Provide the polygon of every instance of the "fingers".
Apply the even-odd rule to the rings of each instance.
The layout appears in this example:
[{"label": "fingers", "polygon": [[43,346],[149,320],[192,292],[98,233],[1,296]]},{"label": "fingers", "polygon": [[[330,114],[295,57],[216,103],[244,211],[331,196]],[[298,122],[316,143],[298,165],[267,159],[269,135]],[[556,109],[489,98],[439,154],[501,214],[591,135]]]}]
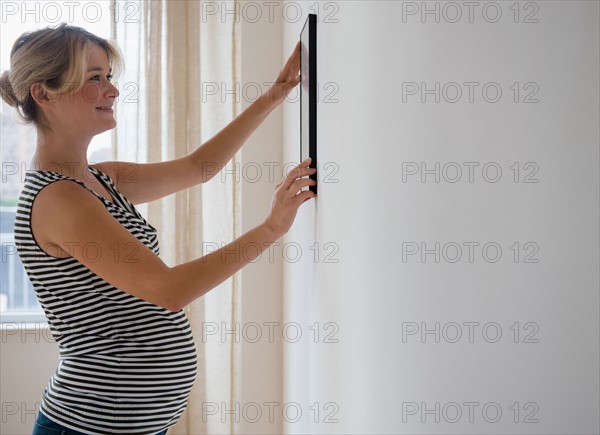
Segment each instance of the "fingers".
[{"label": "fingers", "polygon": [[289,199],[293,199],[303,194],[302,189],[309,186],[313,186],[317,185],[317,181],[311,178],[306,177],[306,176],[315,174],[317,172],[316,168],[311,168],[307,166],[310,164],[310,157],[292,170],[284,179],[278,187],[282,196]]},{"label": "fingers", "polygon": [[295,199],[298,203],[297,204],[298,206],[312,198],[313,198],[317,197],[315,193],[309,190],[305,191],[303,191],[297,195]]},{"label": "fingers", "polygon": [[317,181],[313,179],[309,178],[299,178],[293,182],[291,187],[290,190],[291,191],[295,193],[299,191],[301,189],[308,186],[315,185],[317,184]]},{"label": "fingers", "polygon": [[288,62],[296,63],[299,64],[300,62],[300,42],[298,42],[294,48],[288,60]]},{"label": "fingers", "polygon": [[300,64],[300,52],[296,50],[292,53],[292,54],[288,59],[284,67],[284,71],[294,71],[299,70]]},{"label": "fingers", "polygon": [[282,71],[288,72],[288,80],[294,78],[297,74],[300,68],[300,43],[298,42],[292,53],[288,59]]},{"label": "fingers", "polygon": [[312,157],[309,157],[306,159],[293,169],[292,169],[288,175],[292,175],[292,176],[297,172],[301,172],[311,168],[309,168],[309,167],[312,161]]},{"label": "fingers", "polygon": [[287,97],[290,91],[300,83],[300,43],[298,42],[294,50],[288,59],[285,65],[276,78],[274,87],[283,85],[281,90],[283,98]]},{"label": "fingers", "polygon": [[288,189],[292,185],[296,179],[312,174],[316,172],[316,168],[308,168],[311,162],[311,158],[308,158],[302,162],[288,173],[284,180],[284,183]]},{"label": "fingers", "polygon": [[300,42],[299,41],[294,49],[293,53],[291,56],[294,60],[294,65],[298,67],[299,69],[301,58]]}]

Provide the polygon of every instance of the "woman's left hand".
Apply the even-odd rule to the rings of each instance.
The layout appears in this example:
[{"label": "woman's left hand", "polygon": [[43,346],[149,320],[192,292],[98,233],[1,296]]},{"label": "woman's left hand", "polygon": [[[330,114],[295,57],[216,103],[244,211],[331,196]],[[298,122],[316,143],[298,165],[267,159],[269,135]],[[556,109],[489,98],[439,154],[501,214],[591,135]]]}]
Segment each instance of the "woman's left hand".
[{"label": "woman's left hand", "polygon": [[275,107],[282,103],[293,88],[299,84],[300,80],[300,42],[298,42],[284,67],[278,75],[274,84],[272,84],[268,92],[262,95],[262,98],[266,99],[269,105]]}]

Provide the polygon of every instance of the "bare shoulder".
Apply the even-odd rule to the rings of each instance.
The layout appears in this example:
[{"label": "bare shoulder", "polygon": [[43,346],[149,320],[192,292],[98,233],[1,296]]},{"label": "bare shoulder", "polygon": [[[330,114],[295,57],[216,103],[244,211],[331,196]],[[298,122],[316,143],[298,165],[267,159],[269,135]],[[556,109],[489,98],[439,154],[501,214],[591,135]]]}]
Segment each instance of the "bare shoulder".
[{"label": "bare shoulder", "polygon": [[71,180],[58,180],[46,186],[39,191],[33,203],[31,213],[31,229],[40,247],[52,246],[52,253],[44,249],[48,253],[55,256],[57,251],[60,257],[68,255],[57,246],[62,242],[71,240],[76,229],[88,225],[93,225],[94,219],[90,217],[99,218],[107,214],[106,208],[95,195],[84,187]]},{"label": "bare shoulder", "polygon": [[75,181],[74,180],[58,180],[51,183],[44,187],[37,195],[33,205],[36,209],[45,211],[51,215],[62,214],[66,214],[65,211],[71,212],[89,207],[100,209],[105,208],[97,197],[90,191]]},{"label": "bare shoulder", "polygon": [[[170,290],[173,280],[171,270],[151,249],[144,244],[114,217],[102,201],[83,186],[71,180],[60,180],[50,184],[40,191],[33,205],[31,224],[37,243],[49,255],[62,258],[71,257],[111,285],[135,296],[173,311],[178,311],[180,306]],[[94,246],[94,256],[89,256],[87,247]]]}]

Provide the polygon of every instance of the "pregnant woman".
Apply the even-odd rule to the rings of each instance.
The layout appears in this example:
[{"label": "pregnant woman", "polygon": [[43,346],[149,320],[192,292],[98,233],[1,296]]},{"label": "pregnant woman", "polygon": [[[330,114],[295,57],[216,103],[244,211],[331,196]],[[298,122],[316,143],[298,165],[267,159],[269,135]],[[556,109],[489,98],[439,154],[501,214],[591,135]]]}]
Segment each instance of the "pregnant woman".
[{"label": "pregnant woman", "polygon": [[[189,324],[182,308],[223,282],[259,255],[282,236],[290,229],[300,204],[316,196],[303,188],[317,183],[307,177],[317,170],[308,168],[308,160],[295,167],[276,188],[270,211],[264,222],[220,250],[186,263],[169,268],[159,257],[156,229],[141,216],[134,204],[146,203],[208,180],[209,176],[203,173],[204,162],[230,160],[248,137],[299,82],[299,49],[298,45],[270,89],[221,131],[217,136],[183,158],[159,163],[105,162],[92,165],[87,162],[87,150],[92,137],[116,126],[112,107],[119,93],[111,81],[113,72],[117,73],[123,60],[115,43],[96,36],[81,28],[64,25],[23,34],[12,47],[10,70],[0,75],[0,95],[7,104],[16,108],[23,120],[36,126],[39,140],[25,176],[14,228],[17,249],[60,349],[60,362],[43,395],[33,434],[164,434],[181,416],[196,375],[196,357]],[[221,254],[234,248],[254,254],[239,257]],[[85,255],[91,245],[96,255]],[[119,176],[133,173],[135,179]]]}]

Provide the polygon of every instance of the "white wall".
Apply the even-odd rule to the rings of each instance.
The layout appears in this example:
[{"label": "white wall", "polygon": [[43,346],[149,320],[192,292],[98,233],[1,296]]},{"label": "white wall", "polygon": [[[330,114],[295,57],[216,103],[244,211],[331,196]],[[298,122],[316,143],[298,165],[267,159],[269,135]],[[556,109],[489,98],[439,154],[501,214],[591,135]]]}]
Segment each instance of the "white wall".
[{"label": "white wall", "polygon": [[40,404],[42,393],[58,364],[58,347],[47,327],[40,323],[23,324],[15,322],[3,324],[1,329],[0,360],[0,400],[2,408],[1,415],[0,433],[14,435],[31,433]]},{"label": "white wall", "polygon": [[[236,433],[282,433],[281,414],[276,413],[282,398],[282,339],[269,339],[270,332],[281,330],[282,284],[282,258],[280,248],[273,245],[270,256],[267,252],[256,262],[245,267],[240,273],[240,304],[239,309],[241,334],[237,372],[237,395],[235,399],[236,413],[225,418],[237,418]],[[243,233],[264,222],[269,212],[275,185],[280,181],[282,152],[282,111],[278,107],[248,140],[240,152],[241,224]],[[271,21],[266,14],[254,22],[251,9],[241,9],[241,79],[242,109],[247,107],[255,100],[255,91],[261,89],[264,93],[268,88],[268,82],[274,82],[282,66],[280,55],[282,48],[282,19],[274,15]]]},{"label": "white wall", "polygon": [[[281,284],[282,280],[281,257],[277,256],[271,261],[265,255],[261,260],[247,266],[240,272],[241,293],[240,298],[240,325],[242,329],[238,369],[236,405],[238,409],[236,416],[240,422],[236,426],[237,433],[281,433],[281,418],[275,415],[271,420],[268,415],[269,405],[263,403],[280,403],[282,394],[281,340],[267,340],[268,329],[281,323]],[[248,140],[242,149],[240,165],[242,202],[240,206],[243,233],[262,223],[267,217],[275,185],[269,176],[269,166],[281,162],[281,110],[274,111]],[[274,81],[281,68],[281,18],[270,22],[264,19],[252,24],[243,14],[242,23],[241,52],[242,102],[242,108],[246,108],[254,99],[253,89],[267,90],[266,82]],[[263,336],[258,340],[257,331]]]},{"label": "white wall", "polygon": [[[462,21],[450,23],[455,11],[447,8],[437,24],[432,16],[408,15],[403,23],[402,8],[421,7],[422,2],[320,2],[319,6],[318,72],[321,95],[331,95],[335,84],[337,102],[319,102],[318,133],[320,180],[318,201],[304,206],[288,238],[306,248],[318,241],[322,256],[315,262],[310,251],[298,263],[284,263],[284,322],[297,322],[304,327],[304,340],[284,345],[285,371],[284,402],[299,404],[304,418],[284,424],[288,433],[598,433],[599,382],[598,373],[598,235],[599,3],[542,1],[520,4],[519,22],[515,24],[511,2],[479,2],[471,24],[464,3]],[[402,82],[436,84],[480,82],[472,104],[466,92],[458,103],[434,102],[431,94],[423,104],[418,95],[402,100]],[[457,183],[407,175],[407,162],[445,165],[454,161],[465,170]],[[284,118],[284,160],[298,160],[298,104],[287,106]],[[432,255],[401,257],[407,242],[446,245],[438,264]],[[297,41],[303,22],[284,22],[284,53]],[[487,103],[480,94],[484,83],[496,82],[504,93],[498,103]],[[502,259],[493,263],[483,258],[480,248],[490,241],[502,247]],[[433,334],[401,336],[412,323],[432,329],[440,323],[439,344]],[[494,183],[483,180],[481,168],[489,162],[502,169],[501,179]],[[523,103],[528,81],[537,85],[537,103]],[[463,258],[453,264],[452,241],[463,248]],[[468,259],[467,241],[480,243],[472,263]],[[465,322],[479,322],[471,344]],[[510,166],[519,161],[521,179],[515,184]],[[537,183],[524,183],[522,178],[537,167]],[[469,162],[479,163],[471,184],[466,171]],[[496,423],[487,422],[482,414],[483,406],[490,421],[499,407],[503,413]],[[510,86],[516,81],[522,89],[516,104]],[[454,322],[461,327],[463,337],[453,344]],[[310,326],[318,321],[321,334],[316,344]],[[338,343],[324,343],[326,332],[335,332]],[[485,21],[494,19],[494,5],[504,13],[496,24]],[[523,261],[537,246],[536,263]],[[519,242],[519,259],[515,264],[512,244]],[[324,181],[336,168],[338,183]],[[447,2],[427,2],[427,8],[443,7]],[[519,322],[520,335],[514,344],[514,323]],[[538,23],[521,22],[531,12]],[[472,423],[467,402],[475,402]],[[493,344],[495,327],[503,334]],[[525,343],[528,333],[539,343]],[[324,249],[330,241],[340,250]],[[457,408],[464,414],[454,424]],[[323,261],[327,253],[338,263]],[[338,22],[323,23],[326,15]],[[448,165],[447,179],[455,176]],[[483,337],[482,325],[491,327]]]}]

